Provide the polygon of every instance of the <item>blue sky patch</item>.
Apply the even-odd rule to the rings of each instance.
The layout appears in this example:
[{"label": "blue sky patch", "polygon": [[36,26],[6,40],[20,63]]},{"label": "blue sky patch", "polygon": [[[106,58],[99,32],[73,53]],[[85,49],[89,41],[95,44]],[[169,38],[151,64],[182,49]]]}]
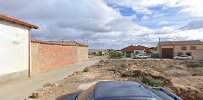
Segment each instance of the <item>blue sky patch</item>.
[{"label": "blue sky patch", "polygon": [[111,8],[119,10],[120,14],[123,16],[131,16],[135,14],[135,13],[132,8],[118,5],[116,4],[108,4],[108,6],[113,7]]},{"label": "blue sky patch", "polygon": [[113,8],[113,9],[117,9],[123,17],[124,16],[129,16],[136,15],[136,18],[133,20],[135,23],[136,24],[147,27],[153,29],[157,29],[161,28],[165,26],[171,26],[176,25],[176,26],[185,24],[191,21],[190,18],[190,16],[182,15],[179,11],[185,8],[181,7],[169,8],[164,7],[161,5],[159,5],[147,8],[153,13],[151,14],[138,13],[131,8],[129,7],[122,6],[115,4],[109,4],[107,5]]}]

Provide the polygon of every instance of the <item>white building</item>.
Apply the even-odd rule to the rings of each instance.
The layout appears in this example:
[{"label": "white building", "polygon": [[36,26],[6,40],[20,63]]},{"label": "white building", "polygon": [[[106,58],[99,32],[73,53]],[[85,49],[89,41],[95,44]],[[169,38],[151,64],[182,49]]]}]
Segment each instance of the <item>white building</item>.
[{"label": "white building", "polygon": [[3,81],[17,77],[19,76],[17,75],[25,75],[29,76],[30,58],[30,38],[31,30],[32,28],[37,29],[38,29],[38,26],[22,21],[5,15],[4,14],[0,14],[0,81]]}]

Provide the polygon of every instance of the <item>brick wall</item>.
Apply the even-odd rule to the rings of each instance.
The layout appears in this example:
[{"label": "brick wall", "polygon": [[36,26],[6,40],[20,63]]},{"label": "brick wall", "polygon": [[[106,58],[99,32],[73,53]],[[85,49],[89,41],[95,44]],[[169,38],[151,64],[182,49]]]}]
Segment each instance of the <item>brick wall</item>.
[{"label": "brick wall", "polygon": [[[66,65],[72,64],[77,62],[78,61],[88,61],[88,47],[81,47],[81,48],[78,46],[71,46],[57,45],[53,45],[38,43],[31,43],[31,72],[32,74],[37,73],[44,72],[58,68],[63,67]],[[79,56],[80,58],[80,59],[78,58]],[[78,52],[79,50],[79,54]]]}]

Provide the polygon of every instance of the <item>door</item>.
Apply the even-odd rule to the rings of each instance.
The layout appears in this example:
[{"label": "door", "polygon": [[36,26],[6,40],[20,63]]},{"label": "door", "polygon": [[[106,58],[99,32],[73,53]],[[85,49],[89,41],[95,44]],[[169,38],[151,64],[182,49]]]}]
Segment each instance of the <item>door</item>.
[{"label": "door", "polygon": [[162,48],[162,58],[167,58],[172,59],[173,57],[173,48]]}]

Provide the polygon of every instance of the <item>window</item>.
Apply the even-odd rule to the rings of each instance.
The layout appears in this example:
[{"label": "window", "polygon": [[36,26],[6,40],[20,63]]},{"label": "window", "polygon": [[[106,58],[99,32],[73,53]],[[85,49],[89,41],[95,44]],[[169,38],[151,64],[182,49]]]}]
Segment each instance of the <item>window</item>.
[{"label": "window", "polygon": [[196,46],[192,46],[191,45],[190,50],[196,50]]},{"label": "window", "polygon": [[186,46],[182,46],[181,49],[182,50],[187,50],[187,47]]},{"label": "window", "polygon": [[184,54],[182,52],[177,52],[179,53],[176,55],[180,56]]},{"label": "window", "polygon": [[186,55],[191,56],[191,52],[187,52]]}]

